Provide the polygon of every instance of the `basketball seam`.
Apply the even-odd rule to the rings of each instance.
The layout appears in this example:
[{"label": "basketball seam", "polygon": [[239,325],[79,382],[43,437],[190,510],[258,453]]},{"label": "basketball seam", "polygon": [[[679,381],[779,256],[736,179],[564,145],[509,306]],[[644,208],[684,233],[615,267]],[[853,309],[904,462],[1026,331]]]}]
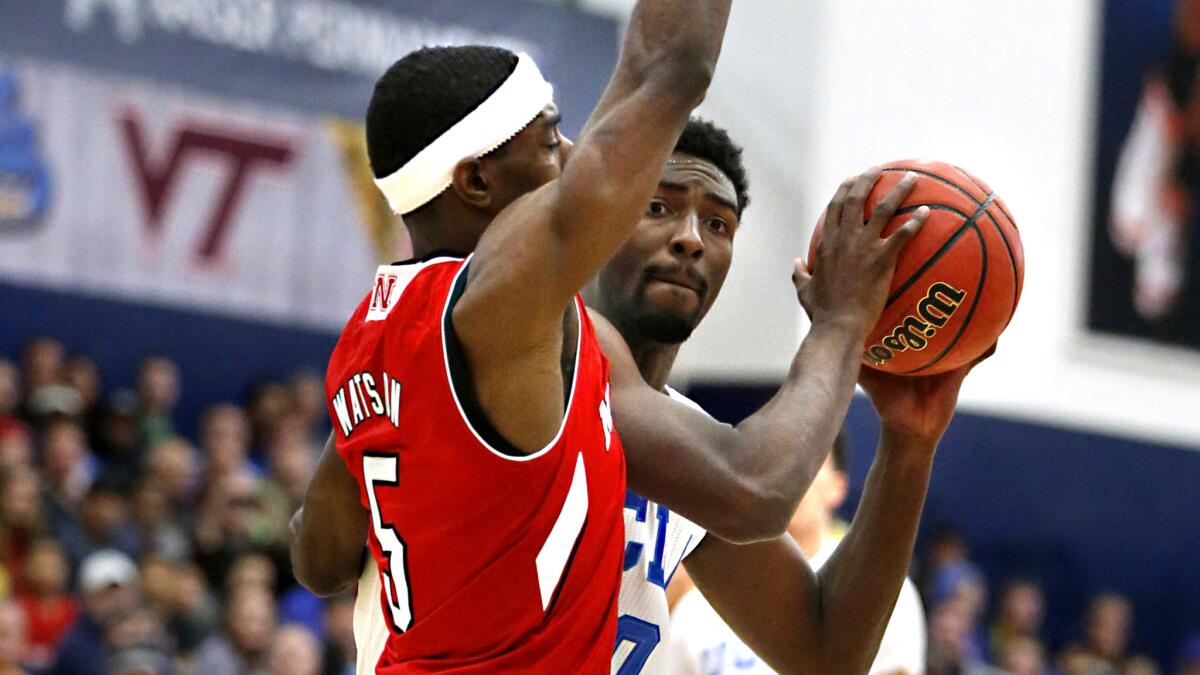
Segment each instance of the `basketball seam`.
[{"label": "basketball seam", "polygon": [[[964,218],[964,222],[954,234],[936,251],[907,279],[893,292],[889,295],[885,304],[885,309],[889,307],[919,279],[970,227],[974,226],[979,217],[986,212],[992,201],[994,193],[983,203],[975,202],[978,207],[974,213],[969,216],[964,212],[954,207],[941,204],[924,204],[931,209],[945,210],[953,212]],[[913,211],[923,205],[916,205],[898,210],[897,214]]]},{"label": "basketball seam", "polygon": [[[1013,272],[1013,294],[1012,307],[1009,318],[1005,324],[1005,328],[1015,315],[1016,306],[1019,300],[1019,289],[1020,279],[1013,249],[1009,240],[993,213],[989,210],[987,214],[1004,243],[1009,257]],[[1019,235],[1019,229],[1011,215],[1000,201],[993,203],[1005,217],[1013,228]],[[986,190],[979,180],[960,167],[954,166],[957,171],[970,180],[981,190]],[[994,190],[988,196],[995,195]]]},{"label": "basketball seam", "polygon": [[970,227],[978,236],[981,247],[981,268],[979,282],[970,307],[958,331],[946,347],[925,364],[913,369],[899,373],[905,375],[914,374],[931,367],[943,358],[957,343],[968,326],[978,305],[983,287],[986,281],[988,262],[986,243],[977,225],[972,221]]}]

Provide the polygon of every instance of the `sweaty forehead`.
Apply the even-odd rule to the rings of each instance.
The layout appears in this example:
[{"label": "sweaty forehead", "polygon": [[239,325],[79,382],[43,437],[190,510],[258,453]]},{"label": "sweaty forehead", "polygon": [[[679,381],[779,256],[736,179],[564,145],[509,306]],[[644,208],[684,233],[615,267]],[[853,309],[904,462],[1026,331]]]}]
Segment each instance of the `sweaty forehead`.
[{"label": "sweaty forehead", "polygon": [[670,183],[693,184],[730,202],[737,203],[737,193],[732,181],[713,162],[684,153],[676,152],[671,155],[661,177],[661,182]]}]

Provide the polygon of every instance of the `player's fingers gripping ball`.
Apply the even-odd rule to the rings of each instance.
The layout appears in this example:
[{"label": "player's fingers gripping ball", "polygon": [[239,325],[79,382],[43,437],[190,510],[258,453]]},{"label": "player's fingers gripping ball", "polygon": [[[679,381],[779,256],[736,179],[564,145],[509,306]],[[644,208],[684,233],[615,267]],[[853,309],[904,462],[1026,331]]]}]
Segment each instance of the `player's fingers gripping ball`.
[{"label": "player's fingers gripping ball", "polygon": [[[1018,229],[1005,204],[987,185],[962,169],[936,161],[904,160],[882,166],[882,174],[867,198],[864,216],[868,220],[876,204],[909,172],[917,173],[917,184],[881,234],[886,237],[903,225],[922,204],[932,209],[920,232],[901,250],[884,310],[864,345],[863,364],[888,372],[906,375],[929,375],[951,370],[972,362],[992,346],[1013,316],[1022,289],[1024,260]],[[818,222],[809,250],[809,261],[814,260],[824,222]]]}]

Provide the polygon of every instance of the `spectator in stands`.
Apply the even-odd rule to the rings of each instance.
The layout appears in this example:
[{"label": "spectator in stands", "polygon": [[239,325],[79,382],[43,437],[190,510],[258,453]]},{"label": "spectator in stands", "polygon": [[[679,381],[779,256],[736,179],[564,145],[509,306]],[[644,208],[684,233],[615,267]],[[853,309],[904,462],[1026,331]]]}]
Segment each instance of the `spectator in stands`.
[{"label": "spectator in stands", "polygon": [[132,523],[136,531],[139,552],[143,555],[153,555],[179,561],[186,561],[191,556],[191,542],[186,530],[178,521],[165,489],[159,482],[152,480],[143,480],[136,485],[132,501]]},{"label": "spectator in stands", "polygon": [[266,667],[276,620],[273,598],[268,589],[249,585],[242,585],[233,589],[228,601],[223,630],[205,641],[198,650],[196,662],[198,675],[222,675],[232,673],[251,673]]},{"label": "spectator in stands", "polygon": [[1042,675],[1046,673],[1045,649],[1039,641],[1031,637],[1022,635],[1016,635],[1004,641],[1000,651],[996,652],[998,665],[1005,671],[1012,675]]},{"label": "spectator in stands", "polygon": [[62,384],[65,372],[65,347],[57,340],[46,337],[32,339],[26,346],[22,360],[24,400],[31,401],[43,387]]},{"label": "spectator in stands", "polygon": [[0,429],[8,421],[17,419],[18,411],[21,400],[21,391],[20,374],[15,365],[11,361],[0,359]]},{"label": "spectator in stands", "polygon": [[273,675],[318,675],[322,669],[321,655],[316,639],[305,627],[289,623],[280,628],[272,642],[268,662],[268,674]]},{"label": "spectator in stands", "polygon": [[329,419],[325,399],[324,380],[322,376],[310,371],[303,371],[294,375],[288,385],[290,391],[294,413],[300,420],[309,444],[320,450],[329,434]]},{"label": "spectator in stands", "polygon": [[24,575],[24,586],[18,594],[18,600],[24,614],[29,646],[27,662],[38,667],[45,667],[53,663],[58,644],[77,619],[79,614],[79,603],[68,591],[69,573],[68,560],[61,546],[52,539],[40,539],[32,544]]},{"label": "spectator in stands", "polygon": [[139,436],[143,445],[150,446],[162,440],[175,436],[174,410],[179,398],[181,385],[179,371],[174,362],[162,355],[145,358],[140,365],[137,384],[137,392],[139,408],[139,418],[138,422]]},{"label": "spectator in stands", "polygon": [[31,546],[44,532],[40,495],[40,477],[29,465],[15,465],[0,473],[0,563],[12,584],[20,586]]},{"label": "spectator in stands", "polygon": [[126,554],[113,550],[102,550],[90,555],[81,565],[79,573],[79,586],[83,601],[83,611],[60,644],[56,663],[48,672],[57,675],[103,675],[107,673],[106,660],[111,655],[106,641],[110,629],[125,615],[138,606],[140,596],[139,573],[133,561]]},{"label": "spectator in stands", "polygon": [[987,600],[986,580],[981,571],[970,561],[956,561],[943,565],[934,578],[930,599],[933,605],[940,605],[952,602],[956,605],[956,610],[965,622],[966,637],[963,646],[967,658],[972,661],[982,661],[987,657],[986,641],[982,632],[980,623]]},{"label": "spectator in stands", "polygon": [[14,466],[28,466],[32,464],[33,458],[33,438],[27,426],[15,418],[7,418],[7,420],[0,423],[0,471]]},{"label": "spectator in stands", "polygon": [[66,384],[78,394],[80,403],[79,420],[87,432],[89,438],[97,438],[102,409],[103,382],[99,369],[93,360],[85,356],[75,355],[66,362],[64,379]]},{"label": "spectator in stands", "polygon": [[1031,638],[1038,641],[1044,616],[1044,597],[1040,586],[1035,580],[1024,578],[1016,578],[1007,582],[1000,595],[999,608],[989,633],[990,653],[998,656],[1005,653],[1008,642],[1021,637]]},{"label": "spectator in stands", "polygon": [[22,675],[27,672],[24,667],[26,663],[27,644],[26,639],[25,620],[20,608],[10,601],[0,601],[0,675]]},{"label": "spectator in stands", "polygon": [[[277,529],[276,538],[286,539],[286,527],[291,517],[299,508],[317,459],[308,445],[307,438],[302,435],[280,433],[268,452],[269,473],[263,485],[262,496],[268,519]],[[280,429],[289,427],[291,423],[285,423]]]},{"label": "spectator in stands", "polygon": [[236,473],[255,470],[248,461],[251,439],[251,430],[248,417],[242,408],[227,403],[213,406],[206,411],[202,420],[200,436],[202,453],[205,459],[205,482],[211,486]]},{"label": "spectator in stands", "polygon": [[147,607],[138,605],[127,611],[120,613],[108,628],[105,635],[105,641],[108,654],[106,661],[110,675],[121,673],[166,673],[173,670],[170,655],[171,646],[165,629],[159,616]]},{"label": "spectator in stands", "polygon": [[90,454],[84,429],[74,421],[66,418],[50,422],[44,431],[40,457],[47,501],[48,527],[59,533],[69,525],[93,479],[94,466],[90,460]]},{"label": "spectator in stands", "polygon": [[1117,669],[1121,668],[1126,660],[1133,620],[1132,607],[1127,599],[1115,593],[1103,593],[1093,598],[1086,615],[1083,641],[1068,648],[1068,655],[1077,653],[1105,663]]},{"label": "spectator in stands", "polygon": [[[266,520],[262,506],[259,480],[249,473],[243,472],[225,478],[210,489],[198,519],[195,535],[196,560],[204,570],[212,587],[221,588],[235,560],[248,553],[266,553],[274,560],[286,560],[286,542],[276,538],[276,529]],[[276,565],[287,565],[283,562]]]},{"label": "spectator in stands", "polygon": [[323,634],[326,640],[323,660],[325,672],[334,675],[354,675],[356,663],[356,648],[353,632],[354,594],[347,593],[328,599],[324,609]]},{"label": "spectator in stands", "polygon": [[1004,673],[988,665],[976,655],[972,640],[972,633],[975,610],[964,597],[949,596],[934,607],[929,620],[929,640],[927,654],[927,675],[1001,675]]},{"label": "spectator in stands", "polygon": [[139,437],[136,394],[124,388],[110,395],[98,416],[98,422],[91,429],[94,449],[98,457],[103,460],[107,471],[131,480],[138,474],[144,459],[144,448]]},{"label": "spectator in stands", "polygon": [[194,501],[197,492],[199,477],[196,454],[192,447],[182,438],[169,438],[161,441],[150,449],[146,456],[144,481],[149,481],[160,487],[167,495],[175,518],[191,519],[194,514]]},{"label": "spectator in stands", "polygon": [[115,549],[131,557],[137,556],[140,549],[140,538],[135,527],[129,518],[129,511],[125,485],[116,479],[102,478],[92,484],[78,510],[76,519],[69,522],[56,533],[66,550],[69,558],[77,565],[94,552],[103,549]]},{"label": "spectator in stands", "polygon": [[275,435],[279,421],[291,413],[293,405],[291,391],[284,385],[270,380],[257,385],[251,395],[248,407],[252,428],[252,458],[259,458],[265,455],[265,449]]}]

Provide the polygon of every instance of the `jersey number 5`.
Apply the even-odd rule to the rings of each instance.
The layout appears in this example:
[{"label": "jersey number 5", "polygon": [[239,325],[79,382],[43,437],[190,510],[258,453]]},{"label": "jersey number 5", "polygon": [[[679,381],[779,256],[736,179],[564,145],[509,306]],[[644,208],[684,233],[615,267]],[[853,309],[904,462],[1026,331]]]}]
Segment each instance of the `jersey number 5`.
[{"label": "jersey number 5", "polygon": [[398,483],[398,459],[393,455],[387,455],[366,453],[363,458],[363,473],[370,505],[373,530],[388,564],[380,567],[385,594],[392,623],[396,631],[405,631],[411,626],[412,620],[411,590],[409,586],[404,543],[394,526],[383,521],[376,495],[376,486],[396,487]]}]

